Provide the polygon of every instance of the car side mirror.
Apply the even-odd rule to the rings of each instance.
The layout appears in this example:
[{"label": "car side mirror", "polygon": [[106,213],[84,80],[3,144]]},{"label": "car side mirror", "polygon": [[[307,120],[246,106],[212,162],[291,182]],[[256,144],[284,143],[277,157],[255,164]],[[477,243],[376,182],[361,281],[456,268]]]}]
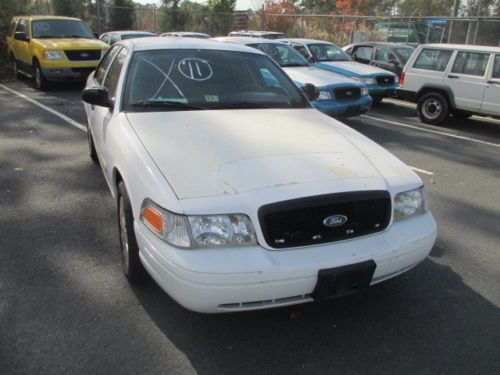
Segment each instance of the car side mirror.
[{"label": "car side mirror", "polygon": [[99,39],[99,33],[95,32],[93,32],[94,37],[97,39]]},{"label": "car side mirror", "polygon": [[311,101],[315,101],[319,96],[319,92],[318,88],[314,85],[309,83],[306,83],[302,88],[302,90],[305,94],[307,98]]},{"label": "car side mirror", "polygon": [[316,63],[316,60],[314,56],[311,56],[307,58],[307,61],[312,64]]},{"label": "car side mirror", "polygon": [[82,97],[83,101],[89,104],[98,106],[105,107],[112,109],[113,107],[113,102],[109,99],[108,95],[108,91],[105,87],[99,86],[94,87],[86,88],[82,91]]},{"label": "car side mirror", "polygon": [[395,68],[396,67],[400,64],[395,60],[391,60],[388,62],[391,66],[392,64]]},{"label": "car side mirror", "polygon": [[29,41],[29,38],[28,38],[26,33],[25,32],[17,31],[14,35],[14,39],[21,41]]}]

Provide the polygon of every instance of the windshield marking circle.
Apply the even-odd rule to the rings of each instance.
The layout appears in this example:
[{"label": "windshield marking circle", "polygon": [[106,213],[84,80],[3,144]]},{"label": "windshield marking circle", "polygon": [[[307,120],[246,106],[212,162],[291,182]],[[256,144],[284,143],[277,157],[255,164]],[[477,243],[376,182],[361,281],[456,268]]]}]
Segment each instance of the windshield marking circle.
[{"label": "windshield marking circle", "polygon": [[198,58],[186,58],[178,62],[178,71],[186,78],[195,81],[205,81],[211,78],[213,74],[212,66],[207,62],[209,61]]}]

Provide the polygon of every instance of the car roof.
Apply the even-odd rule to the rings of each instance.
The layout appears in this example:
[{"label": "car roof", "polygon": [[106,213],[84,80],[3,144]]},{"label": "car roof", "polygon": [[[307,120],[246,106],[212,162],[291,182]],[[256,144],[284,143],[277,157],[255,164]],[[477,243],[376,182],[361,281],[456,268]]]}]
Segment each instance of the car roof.
[{"label": "car roof", "polygon": [[207,39],[187,38],[169,38],[147,37],[146,38],[130,39],[118,42],[114,45],[127,45],[132,47],[136,51],[167,49],[188,49],[211,50],[216,50],[242,52],[261,54],[263,55],[264,53],[253,48],[237,43],[222,43],[219,41]]},{"label": "car roof", "polygon": [[405,47],[409,48],[414,49],[414,47],[406,44],[390,42],[359,42],[357,43],[352,43],[348,45],[350,46],[369,45],[378,46],[382,46],[390,48],[401,48],[401,47],[405,48]]},{"label": "car roof", "polygon": [[301,38],[282,38],[284,39],[279,39],[280,41],[284,41],[301,43],[305,43],[324,44],[330,44],[328,45],[335,44],[327,41],[313,39]]},{"label": "car roof", "polygon": [[271,31],[267,31],[249,30],[235,30],[237,31],[232,31],[232,33],[242,33],[259,34],[284,34],[286,33]]},{"label": "car roof", "polygon": [[245,45],[254,44],[284,44],[278,40],[272,39],[261,38],[249,37],[240,37],[236,36],[238,37],[222,37],[212,38],[215,40],[224,42],[228,42],[237,43]]},{"label": "car roof", "polygon": [[74,20],[81,21],[81,19],[72,17],[60,16],[39,15],[30,15],[24,16],[20,15],[22,16],[16,16],[12,18],[16,19],[20,19],[37,20],[53,20],[51,19],[58,20]]},{"label": "car roof", "polygon": [[475,45],[450,44],[449,44],[423,44],[418,47],[423,48],[434,48],[459,50],[470,51],[485,51],[489,52],[500,53],[500,47],[485,46]]},{"label": "car roof", "polygon": [[182,31],[174,31],[170,32],[166,32],[162,34],[171,34],[188,35],[209,35],[207,34],[198,32]]},{"label": "car roof", "polygon": [[125,30],[119,30],[115,31],[109,31],[102,34],[102,35],[109,34],[116,34],[125,35],[136,34],[140,34],[157,35],[155,34],[147,31],[143,31]]}]

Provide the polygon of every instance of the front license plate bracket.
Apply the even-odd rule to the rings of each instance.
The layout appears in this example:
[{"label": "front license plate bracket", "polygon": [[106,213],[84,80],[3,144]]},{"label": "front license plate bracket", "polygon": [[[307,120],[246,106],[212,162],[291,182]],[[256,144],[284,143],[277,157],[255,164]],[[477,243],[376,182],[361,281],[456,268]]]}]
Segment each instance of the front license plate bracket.
[{"label": "front license plate bracket", "polygon": [[314,290],[310,296],[317,301],[340,296],[346,295],[360,291],[369,287],[371,281],[376,268],[376,264],[372,259],[364,262],[328,269],[323,269],[318,271],[318,279]]}]

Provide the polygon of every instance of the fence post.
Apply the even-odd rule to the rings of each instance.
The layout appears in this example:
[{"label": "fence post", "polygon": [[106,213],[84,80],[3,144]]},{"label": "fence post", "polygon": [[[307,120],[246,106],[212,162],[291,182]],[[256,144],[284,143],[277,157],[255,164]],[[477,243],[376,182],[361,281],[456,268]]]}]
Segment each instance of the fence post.
[{"label": "fence post", "polygon": [[97,32],[100,36],[101,32],[101,24],[100,7],[100,0],[96,0],[97,14]]},{"label": "fence post", "polygon": [[476,24],[475,35],[474,33],[473,43],[471,44],[476,45],[476,41],[479,29],[480,24],[480,20],[478,17]]},{"label": "fence post", "polygon": [[[345,21],[345,17],[346,16],[342,15],[341,27],[342,33],[342,37],[341,44],[344,45],[345,32],[344,25]],[[348,44],[347,42],[346,44]]]}]

